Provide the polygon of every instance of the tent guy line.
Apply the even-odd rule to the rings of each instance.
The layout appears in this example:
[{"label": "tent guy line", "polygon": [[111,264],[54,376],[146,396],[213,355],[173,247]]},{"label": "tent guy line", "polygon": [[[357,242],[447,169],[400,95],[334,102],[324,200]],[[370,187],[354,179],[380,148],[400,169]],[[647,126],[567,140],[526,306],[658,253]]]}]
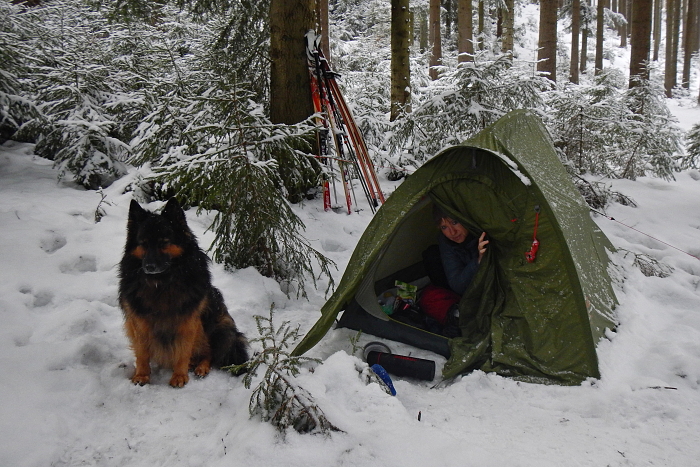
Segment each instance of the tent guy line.
[{"label": "tent guy line", "polygon": [[690,256],[700,261],[700,257],[699,257],[657,238],[651,235],[639,230],[616,219],[592,208],[590,208],[591,211],[596,213],[607,219],[618,223],[626,227],[646,236],[655,240],[665,245],[677,250]]}]

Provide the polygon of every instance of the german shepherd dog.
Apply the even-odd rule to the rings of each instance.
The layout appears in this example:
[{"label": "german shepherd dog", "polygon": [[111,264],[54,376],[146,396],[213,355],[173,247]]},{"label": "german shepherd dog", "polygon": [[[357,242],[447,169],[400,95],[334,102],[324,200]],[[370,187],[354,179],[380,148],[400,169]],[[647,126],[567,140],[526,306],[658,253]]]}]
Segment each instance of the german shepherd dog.
[{"label": "german shepherd dog", "polygon": [[193,369],[195,375],[205,377],[211,368],[244,363],[248,360],[248,347],[246,338],[237,328],[225,305],[220,291],[212,285],[208,258],[198,245],[195,237],[187,225],[184,211],[173,197],[168,202],[160,215],[145,211],[135,200],[131,201],[127,226],[127,237],[124,254],[120,264],[119,300],[125,319],[125,330],[136,356],[136,368],[131,380],[135,384],[144,385],[150,382],[151,362],[173,370],[170,386],[181,387],[189,382],[188,370]]}]

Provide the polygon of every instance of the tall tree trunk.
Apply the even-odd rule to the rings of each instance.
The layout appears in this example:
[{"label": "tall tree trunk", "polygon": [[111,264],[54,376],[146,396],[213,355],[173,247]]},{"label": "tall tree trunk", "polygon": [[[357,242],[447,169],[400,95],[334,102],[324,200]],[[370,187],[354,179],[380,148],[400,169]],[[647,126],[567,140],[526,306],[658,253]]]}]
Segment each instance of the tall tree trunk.
[{"label": "tall tree trunk", "polygon": [[429,75],[432,80],[436,80],[438,77],[438,69],[436,68],[442,64],[441,33],[440,28],[440,0],[430,0],[429,13],[430,44],[431,50]]},{"label": "tall tree trunk", "polygon": [[587,27],[583,27],[581,33],[581,40],[580,63],[580,67],[579,69],[582,73],[586,71],[587,67],[587,57],[588,53],[587,46],[588,42],[589,30]]},{"label": "tall tree trunk", "polygon": [[445,22],[446,40],[450,39],[452,32],[452,0],[444,0],[445,16],[444,18]]},{"label": "tall tree trunk", "polygon": [[410,28],[410,17],[409,0],[391,0],[391,104],[390,121],[395,120],[402,110],[411,111],[408,107],[410,103],[410,66],[409,51],[412,34]]},{"label": "tall tree trunk", "polygon": [[678,0],[666,0],[666,37],[665,60],[665,66],[664,83],[665,93],[668,98],[671,98],[673,94],[673,89],[676,85],[677,65],[677,48],[674,48],[674,43],[677,44],[674,34],[674,22],[676,10],[679,9]]},{"label": "tall tree trunk", "polygon": [[330,48],[330,40],[328,0],[316,0],[317,33],[321,35],[321,39],[320,48],[324,56],[330,63],[331,59]]},{"label": "tall tree trunk", "polygon": [[659,57],[659,53],[661,38],[661,20],[662,12],[663,0],[654,0],[654,9],[653,32],[653,39],[654,37],[653,46],[653,61],[658,61]]},{"label": "tall tree trunk", "polygon": [[503,12],[503,29],[502,48],[502,52],[512,54],[514,46],[514,16],[515,0],[505,0],[505,5],[506,7]]},{"label": "tall tree trunk", "polygon": [[604,29],[605,25],[604,20],[604,11],[607,5],[607,0],[598,0],[597,14],[596,17],[597,22],[596,41],[595,70],[595,74],[598,75],[602,71],[603,67],[604,41]]},{"label": "tall tree trunk", "polygon": [[[629,32],[629,23],[627,23],[620,26],[619,30],[620,40],[620,48],[627,48],[627,39]],[[627,14],[627,0],[620,0],[619,9],[619,13],[623,15],[626,21],[629,22],[629,17]]]},{"label": "tall tree trunk", "polygon": [[503,8],[497,8],[496,13],[496,37],[497,39],[501,39],[503,34],[503,17],[504,11],[503,13]]},{"label": "tall tree trunk", "polygon": [[581,21],[581,37],[580,60],[580,64],[579,71],[582,73],[586,71],[587,67],[588,45],[588,39],[590,32],[590,11],[589,0],[580,0],[581,12],[582,12]]},{"label": "tall tree trunk", "polygon": [[557,20],[558,0],[540,0],[540,10],[538,63],[537,68],[538,71],[548,73],[548,78],[556,83],[556,65],[557,43]]},{"label": "tall tree trunk", "polygon": [[682,82],[682,86],[687,89],[689,88],[691,63],[692,56],[696,49],[697,35],[698,5],[699,0],[687,0],[687,11],[685,21],[685,25],[683,33],[684,55],[684,61]]},{"label": "tall tree trunk", "polygon": [[[673,64],[674,70],[675,75],[677,76],[678,68],[678,58],[680,51],[681,21],[683,17],[682,13],[683,9],[683,5],[681,0],[675,0],[676,6],[674,10],[673,27],[673,31],[674,36],[673,40],[674,54],[674,60]],[[674,78],[674,82],[676,82],[676,78]]]},{"label": "tall tree trunk", "polygon": [[458,50],[459,54],[458,61],[463,62],[472,61],[474,56],[473,31],[472,0],[459,0],[458,7]]},{"label": "tall tree trunk", "polygon": [[478,50],[484,50],[484,41],[485,19],[485,5],[484,0],[479,0],[478,3]]},{"label": "tall tree trunk", "polygon": [[645,62],[648,62],[650,53],[652,20],[653,0],[634,0],[632,8],[632,30],[631,43],[630,68],[630,78],[629,87],[632,88],[636,85],[635,77],[645,79],[649,79],[649,71]]},{"label": "tall tree trunk", "polygon": [[579,84],[579,46],[580,24],[580,0],[572,0],[572,19],[571,28],[572,32],[571,45],[570,74],[570,81],[575,84]]},{"label": "tall tree trunk", "polygon": [[270,47],[271,68],[270,75],[270,118],[273,123],[296,124],[313,114],[304,37],[307,31],[314,28],[315,22],[315,0],[270,0],[270,32],[271,36]]},{"label": "tall tree trunk", "polygon": [[428,35],[429,37],[428,28],[428,21],[427,16],[424,11],[421,14],[420,18],[419,41],[419,46],[421,53],[425,53],[429,46],[428,41]]}]

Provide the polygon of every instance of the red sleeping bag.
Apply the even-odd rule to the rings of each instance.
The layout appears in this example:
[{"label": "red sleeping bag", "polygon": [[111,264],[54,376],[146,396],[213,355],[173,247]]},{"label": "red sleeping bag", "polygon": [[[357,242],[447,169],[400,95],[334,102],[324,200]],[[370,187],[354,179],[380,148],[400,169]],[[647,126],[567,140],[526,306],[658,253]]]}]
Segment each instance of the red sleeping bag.
[{"label": "red sleeping bag", "polygon": [[461,300],[461,296],[451,290],[441,287],[436,286],[431,284],[425,287],[421,292],[418,302],[418,304],[422,312],[434,319],[441,325],[445,325],[447,320],[447,314],[449,309]]}]

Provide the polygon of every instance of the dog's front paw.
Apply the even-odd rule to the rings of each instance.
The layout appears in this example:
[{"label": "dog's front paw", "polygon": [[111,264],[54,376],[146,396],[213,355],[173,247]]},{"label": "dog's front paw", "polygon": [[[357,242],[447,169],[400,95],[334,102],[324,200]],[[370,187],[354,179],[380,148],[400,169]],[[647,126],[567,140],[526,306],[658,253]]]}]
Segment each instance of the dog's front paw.
[{"label": "dog's front paw", "polygon": [[187,373],[182,374],[180,373],[173,373],[169,383],[172,387],[176,387],[180,388],[187,384],[189,380],[189,377]]},{"label": "dog's front paw", "polygon": [[208,375],[210,371],[211,367],[209,362],[208,361],[204,361],[200,363],[199,363],[194,370],[195,375],[199,377],[204,377]]},{"label": "dog's front paw", "polygon": [[131,379],[132,383],[136,385],[137,384],[142,386],[150,383],[150,375],[144,374],[134,374],[134,375]]}]

